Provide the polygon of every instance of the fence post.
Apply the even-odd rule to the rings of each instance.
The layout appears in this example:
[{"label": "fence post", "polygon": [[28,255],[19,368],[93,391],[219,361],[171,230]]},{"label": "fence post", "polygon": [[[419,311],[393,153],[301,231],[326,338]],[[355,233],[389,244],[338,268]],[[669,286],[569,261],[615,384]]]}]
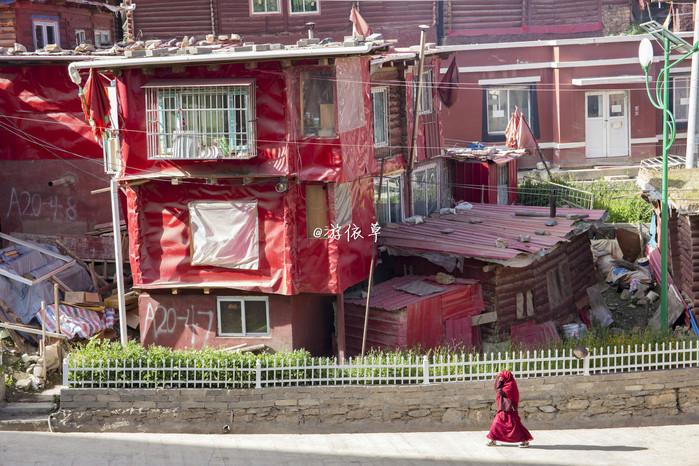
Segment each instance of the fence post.
[{"label": "fence post", "polygon": [[583,359],[583,375],[585,376],[589,376],[590,374],[590,358],[588,353]]},{"label": "fence post", "polygon": [[63,360],[62,367],[63,371],[62,376],[62,384],[67,387],[69,384],[68,369],[69,371],[68,361],[68,357],[64,357]]},{"label": "fence post", "polygon": [[256,379],[255,386],[256,389],[262,388],[261,381],[261,360],[257,359],[256,361],[255,374]]},{"label": "fence post", "polygon": [[423,384],[430,384],[429,369],[429,360],[427,355],[423,355]]}]

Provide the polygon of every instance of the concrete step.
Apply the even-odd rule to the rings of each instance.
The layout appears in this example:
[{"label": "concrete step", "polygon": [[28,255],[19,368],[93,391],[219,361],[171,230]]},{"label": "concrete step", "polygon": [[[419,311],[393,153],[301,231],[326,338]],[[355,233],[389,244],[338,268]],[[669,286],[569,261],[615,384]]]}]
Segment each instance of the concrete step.
[{"label": "concrete step", "polygon": [[17,402],[44,402],[53,403],[57,398],[60,394],[61,386],[57,386],[50,389],[45,390],[41,392],[16,392],[14,393],[12,401]]},{"label": "concrete step", "polygon": [[48,415],[43,416],[35,416],[27,418],[15,419],[0,419],[0,431],[16,431],[49,432],[48,423]]},{"label": "concrete step", "polygon": [[0,420],[5,420],[20,419],[44,416],[48,416],[49,413],[54,412],[57,408],[56,403],[52,402],[17,402],[9,403],[0,406]]}]

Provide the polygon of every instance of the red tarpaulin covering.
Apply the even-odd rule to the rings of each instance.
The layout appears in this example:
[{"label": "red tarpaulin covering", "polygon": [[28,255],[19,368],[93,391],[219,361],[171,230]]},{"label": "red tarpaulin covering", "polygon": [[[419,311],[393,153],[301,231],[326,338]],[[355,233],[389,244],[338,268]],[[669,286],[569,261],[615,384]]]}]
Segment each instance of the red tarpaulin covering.
[{"label": "red tarpaulin covering", "polygon": [[106,89],[102,77],[93,67],[89,72],[89,76],[82,94],[82,105],[85,118],[90,124],[97,141],[101,141],[105,129],[110,125],[109,118],[110,106]]}]

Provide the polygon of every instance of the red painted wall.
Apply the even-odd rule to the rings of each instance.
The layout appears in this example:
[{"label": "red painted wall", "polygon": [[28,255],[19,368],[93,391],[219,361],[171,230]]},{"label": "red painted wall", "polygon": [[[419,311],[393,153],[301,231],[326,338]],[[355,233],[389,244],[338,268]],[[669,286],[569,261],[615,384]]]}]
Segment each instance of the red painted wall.
[{"label": "red painted wall", "polygon": [[[641,76],[642,72],[637,62],[638,42],[633,40],[592,44],[569,44],[562,41],[558,44],[534,43],[526,47],[470,49],[456,52],[457,60],[461,69],[457,103],[452,108],[443,108],[441,117],[444,124],[445,142],[452,144],[484,140],[484,119],[483,96],[487,85],[480,85],[478,80],[538,77],[540,82],[535,83],[538,121],[529,122],[533,128],[538,123],[539,133],[538,141],[544,146],[543,153],[550,160],[565,167],[578,167],[611,163],[634,163],[657,154],[658,146],[653,142],[638,142],[630,144],[630,157],[585,158],[585,92],[622,89],[629,92],[629,109],[630,139],[653,138],[663,130],[659,126],[660,116],[648,100],[643,83],[628,83],[613,85],[577,86],[573,84],[573,79],[618,76]],[[539,160],[535,154],[519,159],[520,168],[532,168]],[[535,65],[531,68],[514,70],[508,67],[523,64]],[[599,60],[621,60],[629,63],[604,63]],[[550,66],[550,62],[560,62],[554,70]],[[504,83],[496,86],[505,87],[518,85]],[[483,70],[482,67],[498,67],[492,70]],[[504,145],[503,141],[488,144]],[[462,69],[480,67],[472,71]],[[657,68],[651,73],[657,76]],[[581,147],[565,147],[578,144]]]},{"label": "red painted wall", "polygon": [[218,337],[217,296],[242,296],[246,294],[237,290],[222,290],[206,296],[200,291],[174,295],[168,292],[153,292],[139,296],[139,311],[141,335],[141,343],[146,346],[153,344],[177,348],[229,347],[241,344],[253,345],[264,344],[278,351],[285,351],[301,348],[305,348],[315,355],[322,355],[330,353],[330,329],[332,321],[332,308],[328,297],[317,295],[304,295],[292,297],[276,295],[269,295],[269,320],[270,332],[269,336],[255,337]]},{"label": "red painted wall", "polygon": [[[44,64],[17,66],[8,63],[0,64],[0,122],[0,159],[4,168],[0,173],[0,229],[4,232],[18,232],[44,234],[80,234],[93,229],[94,225],[111,221],[108,194],[91,195],[89,191],[107,186],[108,182],[102,167],[102,151],[84,120],[78,95],[78,88],[69,80],[66,62],[58,63],[46,58]],[[48,186],[48,182],[64,176],[74,176],[74,185]]]}]

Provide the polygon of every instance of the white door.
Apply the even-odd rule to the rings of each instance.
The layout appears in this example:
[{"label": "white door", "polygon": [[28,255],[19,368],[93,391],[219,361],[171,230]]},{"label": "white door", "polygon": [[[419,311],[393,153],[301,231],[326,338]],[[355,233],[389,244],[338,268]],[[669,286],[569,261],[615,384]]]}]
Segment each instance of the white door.
[{"label": "white door", "polygon": [[588,93],[586,96],[586,155],[588,158],[601,157],[606,157],[605,130],[604,93]]},{"label": "white door", "polygon": [[606,92],[586,93],[586,154],[587,158],[610,157],[623,157],[629,155],[629,140],[628,97],[626,92],[620,91],[610,91]]}]

